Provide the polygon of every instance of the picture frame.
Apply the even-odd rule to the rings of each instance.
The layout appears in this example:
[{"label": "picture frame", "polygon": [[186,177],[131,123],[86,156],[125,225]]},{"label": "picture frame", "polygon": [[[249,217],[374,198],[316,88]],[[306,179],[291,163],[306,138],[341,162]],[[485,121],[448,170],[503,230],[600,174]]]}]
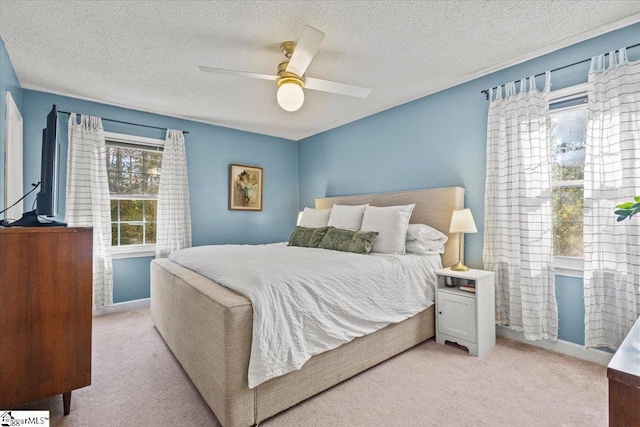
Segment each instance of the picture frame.
[{"label": "picture frame", "polygon": [[255,166],[251,166],[235,164],[230,164],[229,173],[229,210],[262,211],[263,173],[263,168]]}]

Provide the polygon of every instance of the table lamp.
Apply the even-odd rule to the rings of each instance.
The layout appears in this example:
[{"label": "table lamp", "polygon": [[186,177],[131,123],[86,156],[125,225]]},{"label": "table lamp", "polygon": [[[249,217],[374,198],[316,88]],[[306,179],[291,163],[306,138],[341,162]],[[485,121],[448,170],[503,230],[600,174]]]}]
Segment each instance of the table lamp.
[{"label": "table lamp", "polygon": [[463,233],[476,233],[477,229],[470,209],[455,210],[453,213],[449,233],[460,233],[460,244],[459,261],[451,267],[451,270],[456,271],[467,271],[470,269],[462,263],[463,253],[464,255],[463,242]]}]

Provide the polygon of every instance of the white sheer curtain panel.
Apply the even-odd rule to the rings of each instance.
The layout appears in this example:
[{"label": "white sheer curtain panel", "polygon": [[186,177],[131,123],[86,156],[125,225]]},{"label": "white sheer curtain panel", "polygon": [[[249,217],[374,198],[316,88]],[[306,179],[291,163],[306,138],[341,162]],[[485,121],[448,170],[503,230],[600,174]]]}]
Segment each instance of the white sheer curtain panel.
[{"label": "white sheer curtain panel", "polygon": [[156,251],[156,258],[166,257],[173,251],[188,247],[192,245],[191,226],[191,219],[189,199],[189,192],[185,143],[182,131],[167,129],[158,193]]},{"label": "white sheer curtain panel", "polygon": [[614,211],[617,204],[631,200],[640,194],[640,60],[629,64],[625,49],[620,49],[618,59],[614,51],[609,53],[609,64],[606,68],[604,55],[592,58],[588,87],[587,135],[584,183],[584,253],[585,261],[584,288],[585,310],[585,345],[589,347],[606,346],[616,350],[640,314],[640,218],[616,222]]},{"label": "white sheer curtain panel", "polygon": [[[523,331],[526,340],[557,339],[558,319],[553,262],[553,247],[551,165],[549,139],[547,128],[549,77],[547,72],[544,91],[537,91],[534,76],[522,80],[518,93],[514,82],[505,85],[506,97],[502,99],[502,91],[499,87],[495,98],[490,104],[488,117],[487,140],[487,168],[485,198],[485,222],[483,259],[485,269],[496,271],[496,319],[498,323],[518,331]],[[490,94],[493,100],[493,89]]]},{"label": "white sheer curtain panel", "polygon": [[94,308],[113,305],[113,275],[111,251],[111,224],[109,191],[106,164],[106,147],[101,118],[83,115],[78,125],[76,114],[71,113],[68,124],[68,148],[66,198],[66,220],[69,226],[86,226],[93,227],[93,300]]}]

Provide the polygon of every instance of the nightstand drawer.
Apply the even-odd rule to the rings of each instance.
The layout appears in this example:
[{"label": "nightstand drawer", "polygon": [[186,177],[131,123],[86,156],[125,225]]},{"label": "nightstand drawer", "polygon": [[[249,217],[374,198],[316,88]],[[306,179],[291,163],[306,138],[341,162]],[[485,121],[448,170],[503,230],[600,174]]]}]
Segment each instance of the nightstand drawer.
[{"label": "nightstand drawer", "polygon": [[472,295],[466,296],[443,292],[439,292],[437,298],[438,332],[444,334],[475,343],[477,338],[476,327],[476,300]]}]

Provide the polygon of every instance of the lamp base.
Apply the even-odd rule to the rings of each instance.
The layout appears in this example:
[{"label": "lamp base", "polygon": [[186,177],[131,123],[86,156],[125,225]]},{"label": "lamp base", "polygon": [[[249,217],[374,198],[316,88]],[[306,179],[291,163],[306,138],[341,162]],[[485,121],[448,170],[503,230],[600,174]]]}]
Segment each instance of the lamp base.
[{"label": "lamp base", "polygon": [[449,268],[453,271],[469,271],[469,268],[460,261],[459,261],[454,265]]}]

